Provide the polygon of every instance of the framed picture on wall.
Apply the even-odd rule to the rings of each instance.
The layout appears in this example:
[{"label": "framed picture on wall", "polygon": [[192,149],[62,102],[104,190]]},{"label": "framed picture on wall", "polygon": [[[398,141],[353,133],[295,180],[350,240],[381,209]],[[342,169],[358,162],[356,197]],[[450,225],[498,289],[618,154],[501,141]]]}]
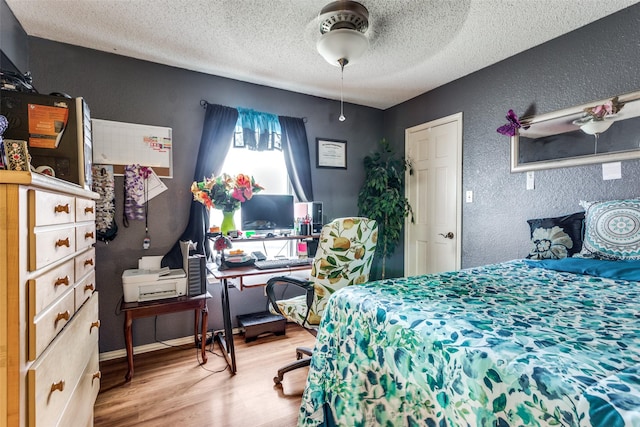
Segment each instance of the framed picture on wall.
[{"label": "framed picture on wall", "polygon": [[316,166],[319,168],[330,168],[347,169],[347,154],[346,147],[347,141],[341,140],[334,140],[322,138],[316,138],[317,152],[317,161]]}]

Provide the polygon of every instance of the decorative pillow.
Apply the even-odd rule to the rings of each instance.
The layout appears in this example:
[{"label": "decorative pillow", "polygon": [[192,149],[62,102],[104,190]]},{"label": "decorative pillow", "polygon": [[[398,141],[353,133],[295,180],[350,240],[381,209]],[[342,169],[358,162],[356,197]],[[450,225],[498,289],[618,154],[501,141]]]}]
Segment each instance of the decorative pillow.
[{"label": "decorative pillow", "polygon": [[640,199],[628,199],[597,202],[580,201],[580,205],[585,209],[585,220],[584,243],[580,256],[614,260],[640,260]]},{"label": "decorative pillow", "polygon": [[531,235],[531,249],[527,258],[534,259],[560,259],[568,257],[580,252],[582,248],[582,229],[584,217],[584,212],[578,212],[573,214],[560,217],[536,219],[532,219],[527,221],[530,227]]}]

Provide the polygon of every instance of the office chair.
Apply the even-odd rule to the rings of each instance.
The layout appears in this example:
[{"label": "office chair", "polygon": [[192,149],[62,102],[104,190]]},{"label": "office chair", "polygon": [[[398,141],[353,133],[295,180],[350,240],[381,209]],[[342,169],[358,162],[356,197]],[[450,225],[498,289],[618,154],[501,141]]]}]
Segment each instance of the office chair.
[{"label": "office chair", "polygon": [[[268,280],[266,290],[269,301],[269,309],[272,313],[284,316],[288,321],[297,323],[307,329],[315,336],[325,307],[330,296],[337,290],[346,286],[365,283],[369,280],[369,274],[378,237],[376,221],[367,218],[355,217],[338,218],[323,227],[319,239],[317,251],[313,262],[309,281],[289,276],[275,277]],[[312,349],[305,347],[296,348],[297,360],[279,369],[274,381],[276,385],[280,385],[285,373],[310,364],[310,357],[303,358],[303,354],[311,357]],[[306,294],[284,300],[275,300],[275,285],[293,285],[303,289]]]}]

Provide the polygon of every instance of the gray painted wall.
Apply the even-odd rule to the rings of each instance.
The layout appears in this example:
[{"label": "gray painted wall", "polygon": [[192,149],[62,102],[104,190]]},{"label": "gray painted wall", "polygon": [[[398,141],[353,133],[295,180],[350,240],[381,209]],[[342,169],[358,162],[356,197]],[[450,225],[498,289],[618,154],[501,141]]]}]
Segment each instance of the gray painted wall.
[{"label": "gray painted wall", "polygon": [[[463,113],[463,207],[462,266],[469,267],[524,257],[529,253],[527,219],[561,215],[581,211],[579,200],[609,199],[640,196],[640,161],[626,161],[622,163],[622,180],[603,181],[601,165],[568,168],[535,172],[535,190],[526,191],[526,173],[510,173],[509,138],[497,133],[496,129],[506,122],[505,115],[510,108],[521,116],[532,103],[538,113],[545,113],[633,91],[640,90],[640,5],[635,5],[611,16],[422,95],[385,111],[385,134],[404,153],[404,129],[458,112]],[[393,259],[391,272],[401,272],[403,255],[401,249]],[[474,202],[469,204],[464,203],[465,190],[474,191]]]},{"label": "gray painted wall", "polygon": [[28,70],[28,42],[26,33],[17,20],[13,13],[4,0],[0,0],[0,49],[12,62],[12,64],[0,63],[2,70],[14,71],[14,67],[24,72]]},{"label": "gray painted wall", "polygon": [[[525,192],[525,174],[509,173],[509,140],[495,131],[510,108],[521,114],[532,104],[542,113],[638,89],[640,9],[638,5],[385,111],[348,105],[349,118],[344,124],[337,121],[338,102],[188,71],[29,37],[29,51],[17,53],[30,58],[29,69],[34,73],[34,83],[41,93],[59,91],[85,97],[95,118],[173,127],[175,144],[174,179],[165,181],[170,190],[150,202],[151,211],[163,213],[150,219],[152,250],[142,251],[144,224],[135,222],[128,230],[121,227],[118,238],[108,245],[97,244],[97,286],[101,293],[100,314],[102,322],[100,352],[123,348],[122,327],[123,316],[116,311],[122,294],[120,276],[124,269],[134,267],[140,255],[163,255],[185,226],[193,161],[201,133],[203,114],[199,99],[226,105],[248,107],[277,114],[308,118],[307,128],[312,160],[315,161],[315,137],[322,137],[348,140],[348,171],[313,169],[313,182],[316,199],[324,201],[326,219],[355,213],[357,193],[363,179],[362,158],[373,149],[380,138],[385,135],[402,153],[406,128],[463,111],[463,190],[474,190],[474,204],[463,204],[463,268],[525,256],[528,251],[528,219],[579,211],[579,199],[604,199],[639,196],[640,161],[627,161],[622,164],[623,180],[602,181],[600,165],[536,172],[536,190]],[[192,316],[185,314],[158,317],[158,339],[169,339],[191,334]],[[264,309],[262,289],[231,293],[232,313],[236,315]],[[137,321],[135,328],[135,345],[154,341],[153,319]],[[222,324],[219,311],[218,286],[210,286],[215,298],[210,304],[210,327],[220,329]],[[402,244],[387,268],[389,277],[402,275],[402,249]],[[119,219],[122,205],[122,179],[116,181]]]}]

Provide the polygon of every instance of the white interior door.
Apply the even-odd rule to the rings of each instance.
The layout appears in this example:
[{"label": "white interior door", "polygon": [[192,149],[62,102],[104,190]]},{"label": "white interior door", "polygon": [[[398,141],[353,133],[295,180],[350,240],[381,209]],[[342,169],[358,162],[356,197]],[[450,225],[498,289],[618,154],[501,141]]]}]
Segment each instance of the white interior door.
[{"label": "white interior door", "polygon": [[406,170],[405,193],[412,207],[414,215],[414,224],[408,217],[405,226],[405,276],[456,270],[460,268],[461,248],[460,236],[461,228],[462,112],[441,119],[406,129],[405,134],[405,157],[410,161],[412,173]]}]

